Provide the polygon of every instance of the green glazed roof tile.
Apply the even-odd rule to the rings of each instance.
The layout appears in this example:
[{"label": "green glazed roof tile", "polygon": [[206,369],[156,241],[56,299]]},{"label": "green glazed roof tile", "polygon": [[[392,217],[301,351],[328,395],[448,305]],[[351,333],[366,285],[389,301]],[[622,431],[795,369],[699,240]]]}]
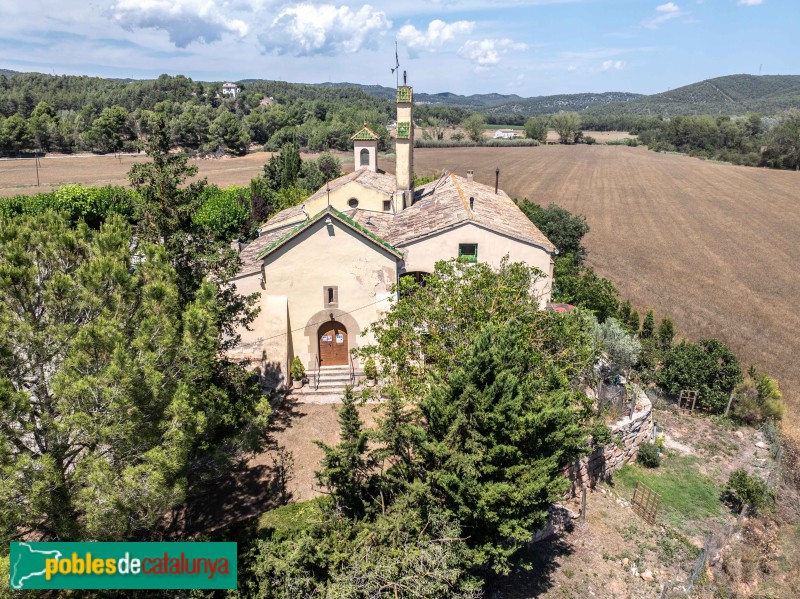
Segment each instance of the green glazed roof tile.
[{"label": "green glazed roof tile", "polygon": [[410,122],[397,122],[397,139],[410,139]]},{"label": "green glazed roof tile", "polygon": [[397,88],[397,103],[411,103],[413,95],[412,88],[409,86],[401,86]]}]

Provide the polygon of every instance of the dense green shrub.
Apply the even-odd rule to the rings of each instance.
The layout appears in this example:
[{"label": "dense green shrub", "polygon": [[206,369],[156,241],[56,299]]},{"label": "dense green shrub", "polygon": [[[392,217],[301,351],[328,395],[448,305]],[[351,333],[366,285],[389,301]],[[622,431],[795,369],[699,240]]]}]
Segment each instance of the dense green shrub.
[{"label": "dense green shrub", "polygon": [[580,267],[571,256],[567,255],[556,260],[554,271],[554,285],[552,297],[554,302],[563,302],[582,307],[593,312],[600,323],[604,321],[609,317],[616,315],[619,303],[617,289],[611,281],[599,276],[589,267]]},{"label": "dense green shrub", "polygon": [[784,407],[781,400],[782,395],[775,380],[767,374],[758,372],[755,368],[751,368],[749,378],[735,388],[731,414],[734,419],[747,425],[755,425],[782,419]]},{"label": "dense green shrub", "polygon": [[657,443],[645,442],[640,445],[637,457],[637,462],[648,468],[655,468],[660,466],[661,460]]},{"label": "dense green shrub", "polygon": [[22,214],[35,215],[50,210],[66,213],[73,223],[83,219],[91,228],[97,228],[112,214],[117,214],[128,220],[132,218],[137,195],[135,191],[117,186],[91,187],[78,184],[66,185],[55,191],[29,195],[21,195],[0,199],[0,216],[9,217]]},{"label": "dense green shrub", "polygon": [[370,356],[366,361],[364,368],[364,374],[368,379],[375,380],[377,377],[377,368],[374,359]]},{"label": "dense green shrub", "polygon": [[706,339],[697,344],[684,341],[668,350],[665,355],[663,367],[659,373],[658,384],[673,394],[685,389],[699,391],[697,403],[698,406],[713,413],[721,413],[726,407],[730,394],[743,377],[737,358],[725,344],[715,339]]},{"label": "dense green shrub", "polygon": [[517,205],[529,219],[558,249],[561,256],[572,255],[573,260],[580,265],[584,260],[587,252],[582,243],[583,237],[591,230],[584,215],[575,215],[563,208],[551,203],[547,207],[543,207],[525,198],[521,201],[516,201]]},{"label": "dense green shrub", "polygon": [[250,214],[250,207],[249,188],[245,187],[232,186],[221,190],[215,185],[209,185],[203,191],[203,204],[193,217],[194,224],[204,228],[220,239],[233,239],[242,227]]},{"label": "dense green shrub", "polygon": [[729,504],[740,513],[746,509],[756,512],[772,504],[773,498],[771,491],[765,482],[756,476],[750,475],[743,469],[738,469],[731,473],[727,484],[722,494],[722,499]]}]

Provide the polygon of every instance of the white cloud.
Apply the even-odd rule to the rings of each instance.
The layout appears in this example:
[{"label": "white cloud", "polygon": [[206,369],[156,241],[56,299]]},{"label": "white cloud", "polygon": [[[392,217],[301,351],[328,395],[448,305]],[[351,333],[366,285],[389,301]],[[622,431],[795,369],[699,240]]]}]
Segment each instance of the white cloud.
[{"label": "white cloud", "polygon": [[763,3],[763,0],[738,0],[737,4],[747,6],[754,6],[759,5]]},{"label": "white cloud", "polygon": [[160,29],[167,32],[171,41],[178,47],[185,47],[195,41],[210,43],[218,40],[228,32],[243,38],[248,32],[249,28],[245,21],[224,13],[221,9],[227,6],[211,0],[116,0],[110,7],[108,13],[113,21],[129,31],[146,28]]},{"label": "white cloud", "polygon": [[678,5],[673,2],[667,2],[656,7],[657,16],[652,17],[644,20],[639,24],[643,27],[652,29],[656,29],[661,25],[676,18],[687,15],[688,13],[680,8]]},{"label": "white cloud", "polygon": [[265,50],[280,54],[291,54],[295,56],[332,55],[355,52],[365,47],[374,47],[377,37],[391,28],[392,23],[387,18],[384,12],[375,10],[371,5],[364,5],[356,11],[347,6],[337,6],[329,4],[317,5],[303,3],[282,9],[267,31],[258,36],[259,41]]},{"label": "white cloud", "polygon": [[575,65],[569,65],[566,70],[569,72],[573,72],[577,71],[577,67],[573,66]]},{"label": "white cloud", "polygon": [[408,24],[400,28],[397,36],[398,42],[407,48],[412,55],[416,55],[421,50],[430,51],[440,48],[444,45],[454,41],[462,36],[470,34],[474,28],[475,23],[470,21],[456,21],[449,24],[436,18],[428,24],[427,30],[421,31],[412,25]]},{"label": "white cloud", "polygon": [[624,67],[624,62],[620,60],[607,60],[602,63],[602,70],[606,71],[611,70],[622,70]]},{"label": "white cloud", "polygon": [[527,44],[515,42],[513,40],[505,38],[503,39],[495,39],[473,40],[468,41],[459,49],[459,55],[469,60],[480,69],[486,69],[497,65],[500,61],[500,56],[506,54],[512,50],[521,51],[527,49]]}]

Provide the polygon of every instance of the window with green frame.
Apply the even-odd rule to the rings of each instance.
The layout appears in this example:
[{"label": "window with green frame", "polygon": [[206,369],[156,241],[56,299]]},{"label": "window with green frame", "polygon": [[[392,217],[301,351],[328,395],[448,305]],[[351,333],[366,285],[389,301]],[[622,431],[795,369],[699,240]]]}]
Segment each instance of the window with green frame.
[{"label": "window with green frame", "polygon": [[468,262],[477,262],[478,248],[478,244],[459,244],[459,257],[464,259]]}]

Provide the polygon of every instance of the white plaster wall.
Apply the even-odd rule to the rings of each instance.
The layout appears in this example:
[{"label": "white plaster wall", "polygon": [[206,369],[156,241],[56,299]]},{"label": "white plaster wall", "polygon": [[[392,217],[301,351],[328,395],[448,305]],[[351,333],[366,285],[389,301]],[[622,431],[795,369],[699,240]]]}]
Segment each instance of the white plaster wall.
[{"label": "white plaster wall", "polygon": [[[349,348],[372,342],[372,336],[360,336],[370,324],[383,316],[390,306],[391,289],[397,279],[397,259],[389,252],[379,248],[336,220],[328,227],[322,219],[267,257],[263,268],[266,294],[270,296],[286,296],[288,309],[288,327],[290,331],[291,353],[300,357],[308,371],[314,368],[317,349],[317,326],[309,327],[309,322],[320,323],[329,320],[328,312],[336,312],[338,320],[347,326]],[[323,290],[328,286],[338,286],[338,310],[331,310],[326,306]],[[348,322],[348,317],[353,319],[360,331],[353,331]],[[347,313],[345,317],[338,317],[340,312]]]},{"label": "white plaster wall", "polygon": [[[377,140],[373,141],[363,140],[358,140],[354,142],[354,160],[355,170],[366,167],[373,172],[377,172],[377,148],[378,144]],[[369,161],[368,165],[362,165],[360,159],[361,150],[366,148],[369,153]]]},{"label": "white plaster wall", "polygon": [[[383,202],[392,198],[387,194],[359,185],[357,181],[353,181],[342,186],[330,192],[330,205],[337,210],[341,212],[345,212],[351,209],[347,203],[351,198],[355,198],[359,201],[358,208],[361,209],[379,212],[383,212]],[[328,199],[327,194],[324,194],[312,201],[306,201],[306,210],[312,217],[327,207],[328,203]]]},{"label": "white plaster wall", "polygon": [[508,254],[511,262],[522,262],[539,269],[546,275],[535,284],[535,292],[540,298],[540,305],[544,306],[550,300],[552,281],[551,255],[543,249],[485,229],[472,223],[466,223],[461,226],[402,246],[405,256],[405,272],[432,272],[437,261],[457,258],[459,243],[478,243],[478,261],[488,264],[497,269],[503,257]]}]

